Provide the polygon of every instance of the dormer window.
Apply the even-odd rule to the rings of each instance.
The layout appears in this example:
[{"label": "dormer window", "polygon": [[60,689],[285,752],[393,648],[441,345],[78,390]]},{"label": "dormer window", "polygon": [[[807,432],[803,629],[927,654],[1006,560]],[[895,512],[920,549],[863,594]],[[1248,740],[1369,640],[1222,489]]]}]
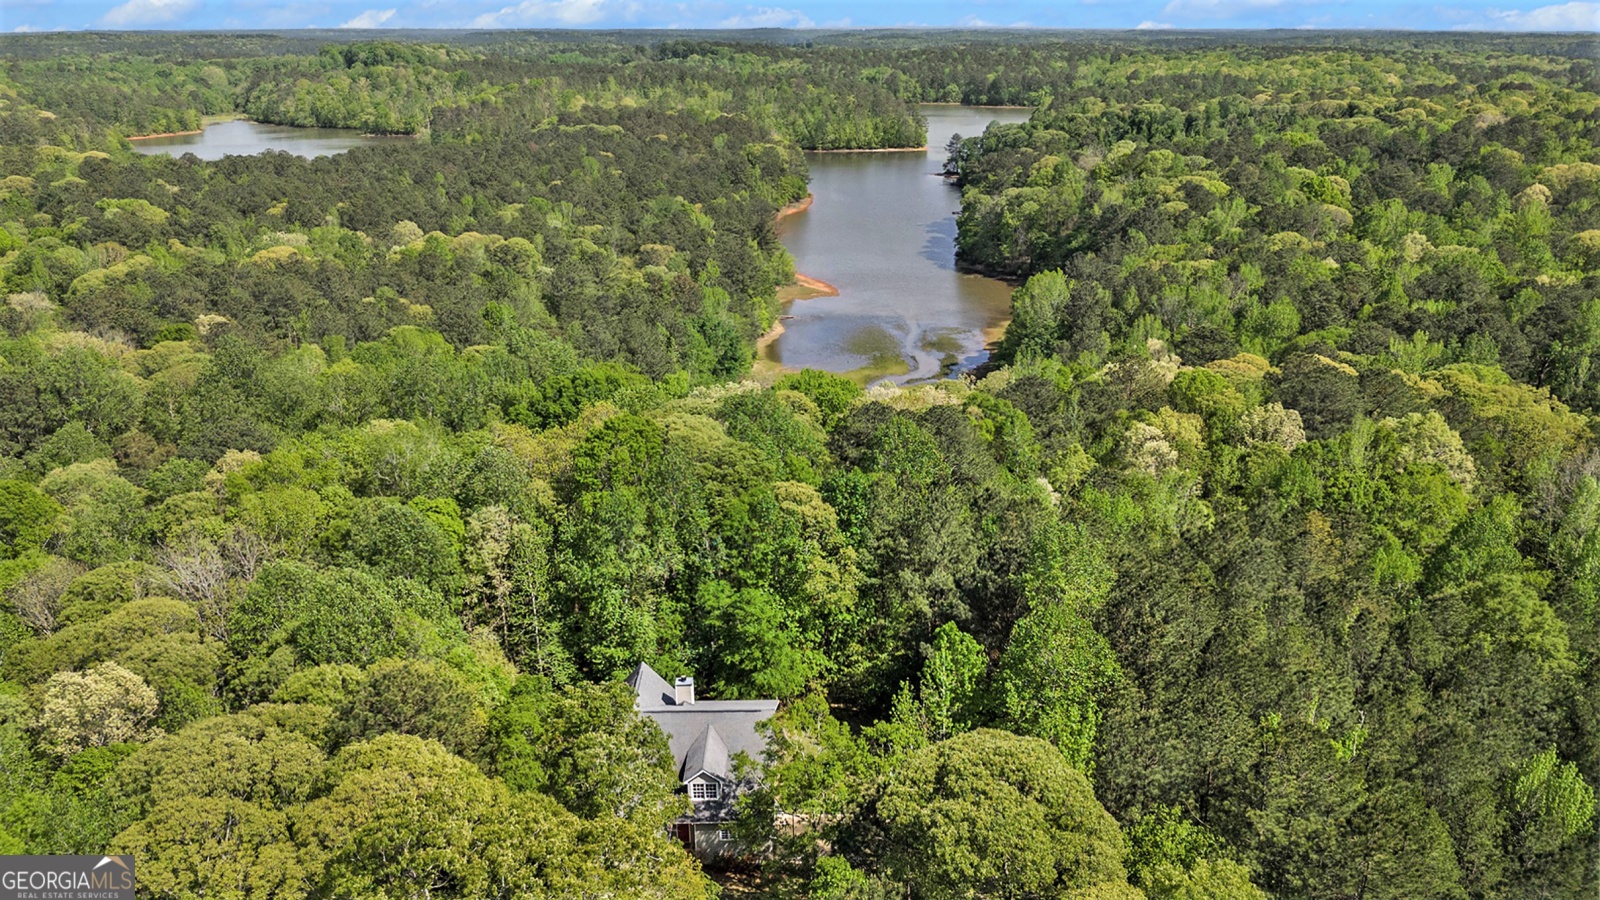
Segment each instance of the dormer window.
[{"label": "dormer window", "polygon": [[720,797],[720,786],[714,781],[696,781],[690,784],[690,796],[693,801],[715,800]]}]

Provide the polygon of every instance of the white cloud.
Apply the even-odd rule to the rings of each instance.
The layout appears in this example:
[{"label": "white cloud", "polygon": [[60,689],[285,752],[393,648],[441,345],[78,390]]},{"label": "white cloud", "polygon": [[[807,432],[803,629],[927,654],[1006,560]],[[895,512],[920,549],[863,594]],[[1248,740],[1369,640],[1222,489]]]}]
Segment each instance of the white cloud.
[{"label": "white cloud", "polygon": [[1549,5],[1529,10],[1491,11],[1492,21],[1483,27],[1533,31],[1600,31],[1600,2],[1569,2],[1563,4]]},{"label": "white cloud", "polygon": [[20,25],[12,29],[13,33],[30,33],[38,30],[32,26],[24,24],[25,25]]},{"label": "white cloud", "polygon": [[392,8],[384,10],[368,10],[335,27],[343,29],[372,29],[381,27],[396,14],[397,9]]},{"label": "white cloud", "polygon": [[193,10],[199,5],[198,0],[126,0],[128,1],[112,8],[100,19],[101,24],[115,27],[157,24],[171,21]]},{"label": "white cloud", "polygon": [[1173,24],[1149,20],[1144,20],[1134,27],[1137,30],[1165,30],[1174,28]]},{"label": "white cloud", "polygon": [[471,28],[493,28],[556,24],[570,26],[591,24],[604,18],[616,17],[620,12],[630,18],[638,7],[631,2],[619,9],[608,0],[523,0],[523,2],[481,15],[472,20]]},{"label": "white cloud", "polygon": [[[973,29],[1026,29],[1034,27],[1030,21],[1026,20],[1015,21],[1008,24],[987,20],[975,15],[968,15],[954,23],[954,27]],[[933,25],[896,25],[892,27],[951,27]]]},{"label": "white cloud", "polygon": [[816,26],[810,18],[798,11],[774,7],[747,8],[747,13],[726,18],[719,23],[719,27],[726,28],[812,28]]},{"label": "white cloud", "polygon": [[1289,4],[1292,0],[1171,0],[1163,10],[1164,16],[1185,19],[1229,19],[1244,14],[1279,8]]}]

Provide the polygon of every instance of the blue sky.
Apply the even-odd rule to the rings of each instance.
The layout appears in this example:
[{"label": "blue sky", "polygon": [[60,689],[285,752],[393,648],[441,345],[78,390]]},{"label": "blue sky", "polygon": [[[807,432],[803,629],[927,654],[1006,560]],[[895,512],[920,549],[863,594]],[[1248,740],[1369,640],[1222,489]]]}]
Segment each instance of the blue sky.
[{"label": "blue sky", "polygon": [[279,29],[309,27],[392,28],[681,28],[955,26],[974,27],[1161,28],[1359,28],[1600,31],[1600,2],[1583,1],[1556,3],[1485,0],[1413,4],[1381,0],[1049,0],[761,0],[666,0],[325,0],[0,0],[0,31],[103,29]]}]

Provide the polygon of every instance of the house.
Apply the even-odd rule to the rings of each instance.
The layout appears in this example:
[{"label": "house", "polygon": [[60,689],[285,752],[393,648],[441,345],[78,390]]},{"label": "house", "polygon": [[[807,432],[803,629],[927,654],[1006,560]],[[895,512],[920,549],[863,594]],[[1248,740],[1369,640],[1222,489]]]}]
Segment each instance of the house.
[{"label": "house", "polygon": [[672,826],[678,839],[696,856],[706,859],[732,854],[738,848],[728,830],[733,819],[736,784],[732,762],[741,751],[758,761],[766,742],[755,726],[777,712],[778,700],[696,700],[693,677],[679,677],[672,684],[642,662],[626,680],[636,693],[636,710],[657,723],[667,736],[677,773],[692,804],[691,812],[675,820]]}]

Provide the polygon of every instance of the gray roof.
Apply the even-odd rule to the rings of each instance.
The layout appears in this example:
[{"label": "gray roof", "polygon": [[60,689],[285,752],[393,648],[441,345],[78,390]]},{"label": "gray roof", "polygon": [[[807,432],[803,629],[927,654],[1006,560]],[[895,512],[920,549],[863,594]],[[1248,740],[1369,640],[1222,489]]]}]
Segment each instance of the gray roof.
[{"label": "gray roof", "polygon": [[681,763],[681,778],[692,778],[696,773],[705,772],[727,779],[730,775],[729,753],[725,743],[714,725],[708,724],[693,741]]},{"label": "gray roof", "polygon": [[653,706],[670,706],[674,704],[675,691],[673,685],[669,683],[646,664],[640,663],[625,682],[636,691],[636,708],[642,711]]},{"label": "gray roof", "polygon": [[636,690],[636,707],[641,714],[657,722],[666,734],[681,778],[689,778],[703,770],[726,780],[732,778],[732,758],[742,751],[758,761],[766,742],[756,729],[756,724],[775,714],[778,700],[699,700],[691,704],[676,704],[674,686],[642,662],[626,680]]},{"label": "gray roof", "polygon": [[674,820],[675,824],[725,824],[737,821],[737,808],[733,792],[724,790],[718,800],[695,802],[690,811]]}]

